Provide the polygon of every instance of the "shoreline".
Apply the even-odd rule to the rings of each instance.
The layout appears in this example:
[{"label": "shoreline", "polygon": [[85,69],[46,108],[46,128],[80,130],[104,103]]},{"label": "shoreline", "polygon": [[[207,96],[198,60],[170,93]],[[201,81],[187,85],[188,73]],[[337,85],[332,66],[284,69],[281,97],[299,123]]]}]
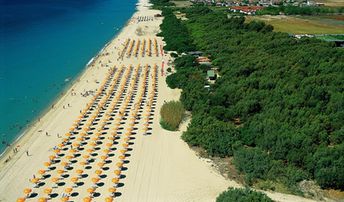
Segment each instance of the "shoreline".
[{"label": "shoreline", "polygon": [[75,78],[70,81],[55,97],[49,104],[28,123],[25,126],[18,134],[16,138],[0,153],[0,167],[4,160],[8,159],[11,151],[23,140],[20,140],[26,136],[33,127],[40,123],[39,119],[45,117],[49,112],[54,111],[55,108],[52,108],[52,105],[57,105],[65,99],[65,97],[81,79],[89,68],[92,68],[96,60],[100,57],[102,53],[111,43],[114,40],[119,36],[128,25],[133,16],[138,12],[138,5],[139,1],[135,6],[135,10],[131,16],[116,33],[114,36],[109,39],[106,43],[86,64],[79,73],[75,75]]}]

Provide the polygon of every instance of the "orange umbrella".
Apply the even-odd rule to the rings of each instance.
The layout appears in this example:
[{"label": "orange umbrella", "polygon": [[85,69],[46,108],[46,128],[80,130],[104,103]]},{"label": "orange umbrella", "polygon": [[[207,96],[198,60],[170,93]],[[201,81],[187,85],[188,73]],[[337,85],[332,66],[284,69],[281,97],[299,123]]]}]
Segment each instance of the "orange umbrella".
[{"label": "orange umbrella", "polygon": [[108,158],[107,156],[101,156],[101,159],[104,160]]},{"label": "orange umbrella", "polygon": [[31,182],[36,184],[37,182],[38,184],[39,180],[38,178],[34,178],[30,180]]},{"label": "orange umbrella", "polygon": [[65,167],[68,165],[68,162],[61,162],[61,164],[64,168]]},{"label": "orange umbrella", "polygon": [[95,188],[88,188],[87,191],[89,193],[93,193],[95,190]]},{"label": "orange umbrella", "polygon": [[44,165],[48,167],[49,166],[52,164],[49,162],[45,162]]},{"label": "orange umbrella", "polygon": [[60,169],[58,170],[57,171],[58,174],[62,174],[66,171]]},{"label": "orange umbrella", "polygon": [[76,171],[77,174],[82,174],[84,171],[80,169],[79,169],[77,170]]},{"label": "orange umbrella", "polygon": [[71,177],[71,181],[75,183],[76,181],[77,183],[78,179],[77,177],[73,177],[72,179]]},{"label": "orange umbrella", "polygon": [[119,178],[113,178],[112,181],[113,183],[117,184],[119,182]]},{"label": "orange umbrella", "polygon": [[98,175],[102,174],[102,171],[101,170],[97,170],[94,172]]},{"label": "orange umbrella", "polygon": [[69,199],[69,197],[67,196],[62,198],[61,199],[62,202],[67,202]]},{"label": "orange umbrella", "polygon": [[25,198],[19,198],[18,197],[17,202],[25,202]]},{"label": "orange umbrella", "polygon": [[89,155],[84,155],[83,158],[85,159],[87,159],[91,156]]},{"label": "orange umbrella", "polygon": [[121,174],[121,170],[116,170],[113,172],[117,175],[120,175]]},{"label": "orange umbrella", "polygon": [[86,165],[87,163],[88,162],[83,161],[78,163],[81,165]]},{"label": "orange umbrella", "polygon": [[65,189],[65,192],[69,194],[70,193],[72,192],[73,188],[69,187]]},{"label": "orange umbrella", "polygon": [[41,199],[40,197],[38,201],[41,202],[46,202],[47,200],[47,198],[42,197]]},{"label": "orange umbrella", "polygon": [[107,190],[112,193],[116,192],[116,188],[112,187],[111,187]]},{"label": "orange umbrella", "polygon": [[92,182],[95,183],[96,183],[101,179],[99,178],[92,178]]},{"label": "orange umbrella", "polygon": [[59,178],[55,177],[50,180],[55,183],[59,181]]},{"label": "orange umbrella", "polygon": [[115,165],[120,168],[123,167],[123,163],[121,162],[119,162]]},{"label": "orange umbrella", "polygon": [[99,167],[103,167],[105,164],[106,163],[100,162],[97,164]]},{"label": "orange umbrella", "polygon": [[52,188],[45,188],[44,191],[44,193],[49,194],[51,194],[52,190]]},{"label": "orange umbrella", "polygon": [[31,190],[33,189],[28,188],[24,189],[24,193],[28,195],[29,194],[33,191]]},{"label": "orange umbrella", "polygon": [[41,169],[41,170],[38,171],[38,173],[42,175],[43,174],[47,171]]},{"label": "orange umbrella", "polygon": [[89,197],[85,197],[83,200],[83,202],[91,202],[93,200]]},{"label": "orange umbrella", "polygon": [[57,157],[54,155],[53,155],[49,156],[50,161],[51,160],[53,160]]},{"label": "orange umbrella", "polygon": [[118,159],[124,160],[126,158],[124,157],[126,156],[122,155],[118,157],[120,158]]},{"label": "orange umbrella", "polygon": [[105,202],[113,202],[113,198],[111,197],[106,197],[105,200]]}]

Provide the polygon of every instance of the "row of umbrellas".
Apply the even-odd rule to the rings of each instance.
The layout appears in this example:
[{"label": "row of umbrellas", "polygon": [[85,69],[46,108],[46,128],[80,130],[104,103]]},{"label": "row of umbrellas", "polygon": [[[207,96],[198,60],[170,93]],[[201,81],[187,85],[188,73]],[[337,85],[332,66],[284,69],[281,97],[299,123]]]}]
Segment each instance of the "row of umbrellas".
[{"label": "row of umbrellas", "polygon": [[[60,164],[65,168],[69,166],[72,159],[79,158],[74,154],[80,151],[77,150],[86,138],[93,140],[87,142],[86,146],[90,146],[90,148],[86,150],[86,154],[82,156],[86,161],[79,162],[81,165],[86,166],[90,157],[99,145],[99,142],[102,135],[101,131],[112,117],[106,112],[105,119],[99,124],[100,130],[96,133],[88,137],[88,132],[94,121],[99,116],[100,110],[105,105],[109,103],[110,93],[104,93],[107,87],[111,93],[114,89],[123,71],[121,71],[114,77],[115,68],[107,75],[107,81],[102,84],[97,93],[94,99],[92,99],[90,104],[88,104],[81,117],[76,121],[81,121],[90,113],[90,109],[97,104],[98,109],[94,111],[95,115],[91,116],[89,120],[84,127],[84,132],[78,134],[77,139],[74,132],[78,129],[79,124],[74,124],[72,130],[66,134],[67,138],[61,143],[55,151],[55,155],[50,156],[50,161],[43,164],[48,167],[55,163],[55,159],[60,157],[61,150],[66,149],[66,144],[71,138],[76,138],[76,141],[71,145],[77,149],[70,149],[69,151],[70,155],[64,157],[70,161],[60,161]],[[115,165],[120,169],[114,171],[114,174],[120,175],[122,166],[123,166],[125,158],[125,154],[128,150],[129,143],[138,113],[147,87],[146,82],[144,79],[141,93],[132,114],[132,118],[124,138],[123,149],[119,151],[121,155],[119,156],[120,162]],[[139,65],[135,70],[135,74],[130,86],[131,91],[129,91],[127,95],[118,118],[116,120],[115,126],[112,130],[117,131],[124,117],[122,113],[126,111],[128,104],[133,100],[133,90],[137,84],[138,74],[140,67]],[[107,108],[110,113],[115,109],[117,103],[121,97],[120,95],[123,93],[130,75],[132,71],[127,71],[124,77],[126,79],[119,88],[117,94],[118,94]],[[97,163],[100,168],[105,164],[104,162],[108,158],[116,137],[116,133],[111,133],[111,136],[107,138],[112,141],[105,144],[106,149],[102,150],[105,154],[99,157],[104,161]],[[77,183],[84,170],[82,169],[77,169],[76,172],[78,175],[70,179],[73,183]],[[153,95],[152,93],[149,99],[147,111],[152,107]],[[56,169],[58,174],[62,175],[66,172],[65,169]],[[67,187],[64,191],[67,195],[74,189]],[[52,182],[58,183],[61,178],[56,177],[52,178]],[[144,78],[148,78],[147,73],[148,65],[146,65],[144,73]],[[44,189],[44,193],[50,194],[52,190],[51,188]],[[155,91],[156,81],[155,77],[153,77],[152,85],[154,85],[153,91]],[[97,183],[100,179],[96,177],[92,178],[92,183]],[[40,170],[39,173],[43,176],[49,169],[47,170]],[[35,178],[31,181],[36,184],[41,180],[37,178]],[[119,182],[119,176],[112,179],[112,182]],[[23,191],[28,195],[32,190],[28,188]],[[153,74],[156,75],[157,68],[155,64],[153,70]],[[97,169],[95,174],[99,175],[103,172]],[[110,87],[109,85],[109,81],[113,76],[114,78]],[[114,191],[116,187],[112,187],[111,190]],[[44,202],[44,197],[39,200]],[[147,122],[144,126],[148,126],[148,118]],[[103,99],[99,98],[104,95]],[[110,201],[111,197],[106,200]],[[92,191],[91,187],[88,191]],[[88,201],[87,197],[84,201]]]}]

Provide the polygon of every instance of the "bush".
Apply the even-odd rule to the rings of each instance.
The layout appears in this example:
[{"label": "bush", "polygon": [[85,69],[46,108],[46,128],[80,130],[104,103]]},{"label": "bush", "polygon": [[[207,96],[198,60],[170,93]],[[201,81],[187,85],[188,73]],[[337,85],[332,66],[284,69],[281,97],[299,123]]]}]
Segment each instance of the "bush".
[{"label": "bush", "polygon": [[230,188],[230,189],[222,193],[217,197],[216,202],[273,202],[273,200],[271,199],[263,193],[254,191],[247,188],[243,189],[234,189]]},{"label": "bush", "polygon": [[160,112],[161,118],[161,119],[160,123],[163,128],[167,130],[171,130],[173,131],[177,130],[183,118],[185,110],[183,105],[181,102],[177,101],[172,101],[165,103],[162,107]]}]

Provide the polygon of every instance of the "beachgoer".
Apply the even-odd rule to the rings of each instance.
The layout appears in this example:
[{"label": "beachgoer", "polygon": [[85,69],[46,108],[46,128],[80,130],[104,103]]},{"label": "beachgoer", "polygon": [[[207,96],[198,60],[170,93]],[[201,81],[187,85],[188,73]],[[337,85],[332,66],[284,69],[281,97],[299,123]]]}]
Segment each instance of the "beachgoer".
[{"label": "beachgoer", "polygon": [[29,153],[27,149],[26,153],[28,157],[29,155]]}]

